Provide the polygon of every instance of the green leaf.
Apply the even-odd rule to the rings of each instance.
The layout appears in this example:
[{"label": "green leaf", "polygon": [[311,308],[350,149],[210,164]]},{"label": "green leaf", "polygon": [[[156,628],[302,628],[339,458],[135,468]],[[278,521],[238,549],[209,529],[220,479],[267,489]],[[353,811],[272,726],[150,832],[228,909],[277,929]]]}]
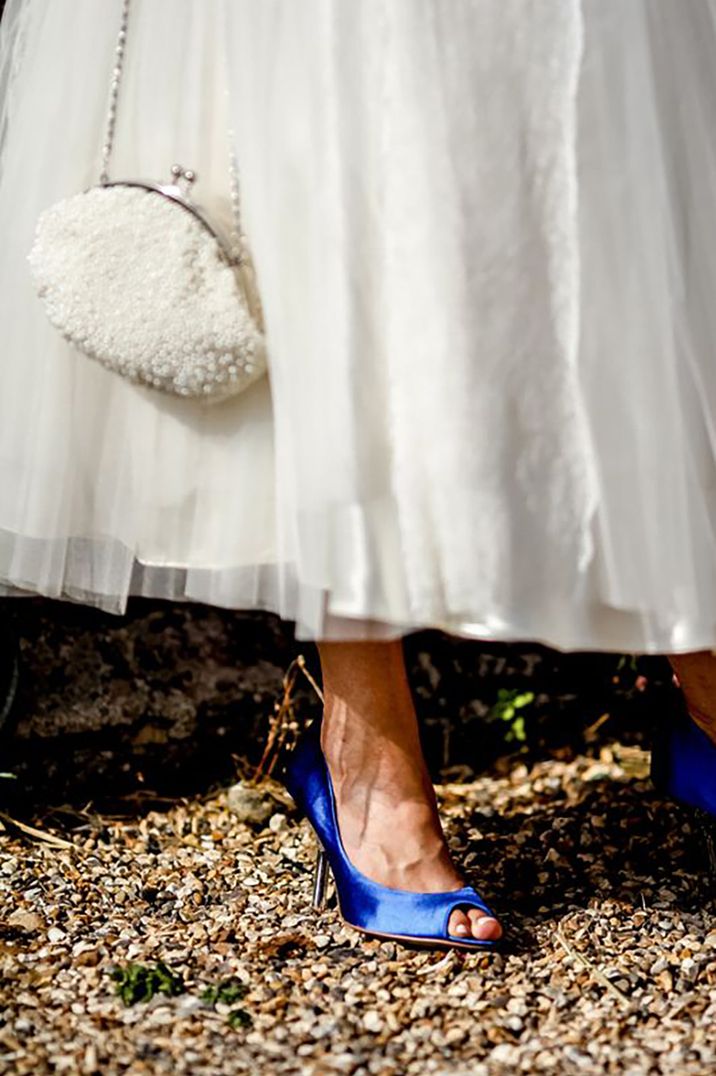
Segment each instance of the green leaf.
[{"label": "green leaf", "polygon": [[211,985],[206,988],[201,995],[201,1000],[213,1005],[220,1003],[230,1005],[246,996],[248,992],[248,987],[238,979],[233,977],[222,981],[217,985]]},{"label": "green leaf", "polygon": [[528,705],[534,701],[535,697],[534,693],[530,691],[517,695],[513,702],[514,708],[521,708]]},{"label": "green leaf", "polygon": [[228,1024],[235,1030],[251,1027],[253,1023],[253,1018],[246,1010],[238,1008],[233,1010],[228,1014],[227,1019]]},{"label": "green leaf", "polygon": [[117,982],[116,991],[126,1006],[148,1001],[157,994],[164,994],[168,996],[176,996],[185,992],[185,988],[182,978],[166,966],[162,961],[152,966],[132,962],[123,967],[117,966],[112,970],[112,978]]},{"label": "green leaf", "polygon": [[520,742],[525,742],[527,738],[525,726],[525,721],[523,716],[518,716],[514,722],[511,730],[513,738]]}]

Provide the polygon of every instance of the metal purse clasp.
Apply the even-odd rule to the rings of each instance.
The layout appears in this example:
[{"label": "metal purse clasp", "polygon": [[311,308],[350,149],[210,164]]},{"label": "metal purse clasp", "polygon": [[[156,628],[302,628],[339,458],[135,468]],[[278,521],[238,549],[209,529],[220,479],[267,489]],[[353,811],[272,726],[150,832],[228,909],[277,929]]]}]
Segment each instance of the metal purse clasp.
[{"label": "metal purse clasp", "polygon": [[160,194],[194,216],[217,243],[221,256],[226,263],[236,269],[242,264],[241,252],[235,253],[232,249],[230,240],[224,229],[210,222],[203,207],[192,200],[190,196],[192,187],[198,178],[195,172],[175,163],[171,169],[172,180],[167,183],[157,183],[141,180],[102,180],[100,186],[105,187],[122,186],[139,188]]},{"label": "metal purse clasp", "polygon": [[[168,184],[163,184],[159,185],[159,189],[164,193],[174,197],[179,197],[186,201],[190,201],[191,188],[198,178],[197,174],[192,169],[186,169],[182,166],[178,164],[174,164],[171,168],[172,181]],[[182,180],[184,184],[182,187],[181,182]]]}]

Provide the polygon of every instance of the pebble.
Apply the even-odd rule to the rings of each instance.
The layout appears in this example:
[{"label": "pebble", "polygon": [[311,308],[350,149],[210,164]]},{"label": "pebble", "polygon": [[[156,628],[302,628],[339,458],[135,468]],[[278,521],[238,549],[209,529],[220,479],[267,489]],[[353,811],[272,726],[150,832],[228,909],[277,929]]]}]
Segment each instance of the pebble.
[{"label": "pebble", "polygon": [[240,781],[229,788],[227,795],[227,806],[240,821],[255,825],[266,823],[274,813],[275,801],[267,795],[263,789],[255,787],[244,782]]},{"label": "pebble", "polygon": [[367,1031],[377,1033],[383,1030],[384,1022],[379,1013],[375,1010],[368,1010],[363,1017],[363,1024]]},{"label": "pebble", "polygon": [[34,912],[27,911],[23,909],[17,909],[8,916],[7,922],[10,926],[29,933],[37,932],[43,929],[45,924],[42,918]]}]

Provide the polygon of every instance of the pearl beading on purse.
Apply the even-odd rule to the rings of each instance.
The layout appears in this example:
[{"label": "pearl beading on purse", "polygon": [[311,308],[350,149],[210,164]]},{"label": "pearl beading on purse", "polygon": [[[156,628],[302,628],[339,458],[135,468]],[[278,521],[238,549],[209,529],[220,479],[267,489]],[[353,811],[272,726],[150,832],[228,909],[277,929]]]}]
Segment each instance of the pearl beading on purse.
[{"label": "pearl beading on purse", "polygon": [[47,315],[67,340],[92,357],[131,380],[185,396],[230,396],[265,372],[265,341],[240,299],[236,270],[225,259],[214,237],[192,213],[143,188],[118,185],[93,188],[50,207],[41,215],[29,260],[35,285],[45,304]]}]

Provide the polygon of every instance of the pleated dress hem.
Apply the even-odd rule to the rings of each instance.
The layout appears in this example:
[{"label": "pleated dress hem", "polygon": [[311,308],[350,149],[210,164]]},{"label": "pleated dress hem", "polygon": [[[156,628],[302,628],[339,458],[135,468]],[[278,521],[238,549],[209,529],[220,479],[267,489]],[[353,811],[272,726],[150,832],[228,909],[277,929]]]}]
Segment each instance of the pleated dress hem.
[{"label": "pleated dress hem", "polygon": [[207,605],[239,612],[272,613],[291,625],[298,642],[393,640],[418,631],[436,630],[467,640],[491,642],[532,642],[564,652],[601,651],[619,653],[667,654],[716,649],[716,623],[700,622],[676,612],[671,617],[645,610],[637,612],[588,601],[577,593],[570,604],[557,596],[551,606],[477,615],[475,611],[402,619],[391,618],[389,611],[330,600],[329,591],[300,583],[286,566],[270,563],[218,569],[141,562],[126,549],[122,549],[122,570],[126,576],[126,587],[120,594],[117,589],[118,543],[114,543],[111,574],[103,591],[96,557],[82,556],[88,540],[65,543],[64,554],[68,562],[93,570],[91,579],[76,575],[74,582],[32,578],[0,568],[0,598],[42,597],[90,606],[115,616],[125,615],[131,597]]}]

